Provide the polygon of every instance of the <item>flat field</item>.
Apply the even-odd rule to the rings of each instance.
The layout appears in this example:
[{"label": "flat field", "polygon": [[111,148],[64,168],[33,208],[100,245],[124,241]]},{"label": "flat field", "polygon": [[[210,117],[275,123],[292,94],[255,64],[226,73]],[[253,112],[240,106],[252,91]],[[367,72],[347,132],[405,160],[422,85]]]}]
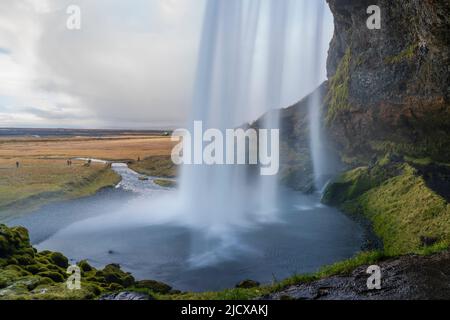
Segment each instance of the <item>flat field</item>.
[{"label": "flat field", "polygon": [[[120,177],[106,165],[94,162],[88,167],[85,161],[72,160],[72,166],[67,165],[67,159],[84,158],[90,158],[114,161],[123,161],[139,163],[139,169],[145,170],[146,164],[152,168],[155,164],[150,159],[160,159],[169,156],[173,145],[169,137],[153,136],[141,136],[113,135],[101,137],[27,137],[23,136],[7,137],[0,137],[0,221],[31,210],[49,202],[75,198],[91,195],[103,188],[113,186],[120,181]],[[142,162],[136,162],[139,157]],[[19,167],[15,166],[18,161]]]}]

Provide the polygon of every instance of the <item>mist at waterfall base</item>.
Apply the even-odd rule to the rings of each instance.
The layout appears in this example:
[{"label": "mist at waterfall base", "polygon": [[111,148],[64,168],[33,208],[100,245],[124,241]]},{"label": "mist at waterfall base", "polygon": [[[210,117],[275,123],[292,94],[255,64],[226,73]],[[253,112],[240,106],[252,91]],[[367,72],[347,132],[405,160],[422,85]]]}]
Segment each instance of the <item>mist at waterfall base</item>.
[{"label": "mist at waterfall base", "polygon": [[[324,1],[311,2],[286,0],[279,1],[263,0],[207,1],[200,49],[196,83],[194,89],[193,110],[186,126],[194,133],[192,123],[201,120],[204,127],[225,130],[239,126],[248,121],[265,114],[263,128],[280,129],[278,115],[269,111],[300,101],[299,91],[305,87],[312,92],[324,78],[320,70],[325,70],[325,55],[321,52],[325,45],[323,23],[326,10]],[[276,221],[279,209],[277,177],[260,176],[252,179],[246,172],[246,167],[228,166],[184,166],[181,171],[180,194],[184,210],[195,225],[203,225],[205,232],[229,240],[228,235],[235,229],[251,223]],[[326,156],[322,153],[319,99],[313,98],[310,104],[311,149],[317,189],[322,188]],[[194,254],[204,252],[204,243],[200,241],[198,249],[194,248]],[[301,53],[306,51],[313,52],[309,56]],[[302,77],[294,77],[293,70]]]},{"label": "mist at waterfall base", "polygon": [[[228,288],[247,278],[267,283],[299,273],[316,271],[320,266],[352,256],[361,246],[363,232],[361,228],[336,210],[322,206],[317,195],[307,196],[281,188],[277,183],[277,177],[250,176],[246,166],[182,166],[178,190],[168,190],[139,180],[137,174],[119,164],[112,167],[123,177],[120,187],[84,200],[76,200],[45,207],[27,218],[13,221],[29,228],[33,242],[41,249],[60,251],[75,261],[87,258],[94,266],[101,267],[109,263],[118,263],[139,279],[153,279],[166,282],[181,290],[212,290]],[[274,109],[291,105],[316,88],[325,77],[325,53],[332,31],[331,19],[324,1],[294,0],[224,0],[206,2],[205,15],[192,108],[186,127],[190,129],[193,122],[201,120],[205,128],[226,129],[236,127],[253,120]],[[318,99],[311,99],[309,110],[312,155],[316,188],[323,187],[326,170],[326,157],[323,153],[320,121],[321,117]],[[278,128],[279,122],[276,117],[266,117],[265,128]]]}]

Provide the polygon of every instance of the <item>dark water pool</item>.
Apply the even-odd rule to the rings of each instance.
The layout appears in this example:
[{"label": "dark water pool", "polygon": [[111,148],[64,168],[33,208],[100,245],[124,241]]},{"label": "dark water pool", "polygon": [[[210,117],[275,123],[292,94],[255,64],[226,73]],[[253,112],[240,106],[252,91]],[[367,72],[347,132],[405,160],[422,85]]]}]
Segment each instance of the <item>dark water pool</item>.
[{"label": "dark water pool", "polygon": [[[138,279],[152,279],[168,283],[177,289],[193,291],[216,290],[232,287],[241,280],[251,279],[266,283],[285,278],[297,273],[313,272],[322,266],[353,256],[359,250],[364,240],[364,231],[362,227],[335,209],[320,205],[317,198],[309,197],[293,192],[285,192],[281,202],[279,218],[276,222],[260,224],[256,223],[249,228],[235,228],[224,246],[219,240],[207,236],[202,230],[166,222],[155,224],[125,224],[121,226],[98,228],[94,226],[108,220],[110,213],[120,210],[126,210],[128,202],[139,196],[128,188],[118,188],[113,190],[107,190],[89,198],[50,205],[22,218],[10,221],[8,225],[23,225],[29,229],[32,241],[40,250],[48,249],[62,252],[74,262],[85,259],[95,266],[100,267],[110,263],[118,263]],[[214,251],[220,258],[210,263],[202,264],[196,263],[197,258],[192,255],[193,248]]]}]

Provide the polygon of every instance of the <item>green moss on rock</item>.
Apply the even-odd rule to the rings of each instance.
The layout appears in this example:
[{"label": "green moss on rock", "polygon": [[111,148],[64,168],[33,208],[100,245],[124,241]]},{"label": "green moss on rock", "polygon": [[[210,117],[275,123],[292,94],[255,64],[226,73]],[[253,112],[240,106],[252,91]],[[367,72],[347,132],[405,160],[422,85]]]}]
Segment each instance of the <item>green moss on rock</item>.
[{"label": "green moss on rock", "polygon": [[45,271],[37,274],[38,276],[51,279],[52,280],[55,282],[63,282],[65,281],[65,277],[60,273],[52,271]]},{"label": "green moss on rock", "polygon": [[50,258],[51,262],[52,262],[59,267],[64,268],[66,269],[68,266],[68,260],[65,256],[58,252],[53,252],[50,254]]},{"label": "green moss on rock", "polygon": [[390,56],[384,59],[384,62],[388,64],[394,64],[398,63],[412,59],[416,55],[417,49],[417,45],[414,44],[409,46],[398,54],[396,55]]},{"label": "green moss on rock", "polygon": [[415,168],[404,162],[390,162],[384,163],[380,161],[372,168],[360,168],[344,173],[333,183],[329,185],[325,193],[324,202],[329,204],[336,205],[345,211],[352,214],[362,214],[372,222],[375,233],[383,240],[385,254],[390,255],[399,255],[409,253],[420,253],[428,250],[421,239],[426,238],[436,239],[436,247],[447,247],[450,242],[450,207],[447,201],[428,187],[423,178]]},{"label": "green moss on rock", "polygon": [[154,179],[153,182],[158,185],[165,188],[173,188],[177,187],[177,182],[172,180],[162,179]]},{"label": "green moss on rock", "polygon": [[135,281],[133,277],[130,273],[123,272],[118,264],[109,264],[103,269],[102,274],[104,279],[106,283],[112,284],[114,283],[119,285],[123,287],[128,287],[134,284]]},{"label": "green moss on rock", "polygon": [[93,270],[92,266],[89,264],[87,260],[83,260],[79,262],[78,265],[80,267],[81,271],[85,272],[89,272]]},{"label": "green moss on rock", "polygon": [[155,293],[166,294],[170,293],[172,289],[172,287],[168,285],[167,284],[152,280],[140,280],[142,281],[137,281],[134,286],[135,287],[139,289],[147,289],[150,291]]},{"label": "green moss on rock", "polygon": [[[58,252],[44,251],[38,253],[31,245],[27,230],[21,227],[10,228],[5,225],[0,225],[1,246],[0,259],[0,299],[93,299],[102,294],[123,289],[133,286],[135,282],[131,274],[122,271],[119,265],[113,264],[107,266],[102,270],[96,270],[85,261],[81,261],[79,265],[82,271],[82,290],[69,290],[65,282],[68,276],[66,270],[69,264],[68,259],[62,254]],[[158,288],[162,289],[164,284],[160,284]]]},{"label": "green moss on rock", "polygon": [[326,96],[326,101],[328,105],[328,112],[326,116],[326,119],[328,123],[334,120],[336,116],[340,111],[345,110],[349,108],[349,95],[350,75],[351,53],[351,49],[347,48],[346,52],[338,66],[335,75],[330,79],[330,83],[327,98]]}]

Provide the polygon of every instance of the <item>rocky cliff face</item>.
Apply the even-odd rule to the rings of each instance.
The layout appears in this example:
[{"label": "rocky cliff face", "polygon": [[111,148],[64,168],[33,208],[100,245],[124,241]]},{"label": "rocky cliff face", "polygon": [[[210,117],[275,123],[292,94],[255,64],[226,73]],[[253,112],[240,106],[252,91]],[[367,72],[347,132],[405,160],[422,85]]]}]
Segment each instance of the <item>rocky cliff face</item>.
[{"label": "rocky cliff face", "polygon": [[311,282],[290,286],[279,292],[262,297],[267,300],[434,300],[450,299],[450,276],[441,271],[450,268],[450,251],[445,251],[431,256],[406,256],[377,263],[383,269],[382,285],[380,290],[367,290],[367,270],[369,265],[358,267],[350,273],[329,277]]},{"label": "rocky cliff face", "polygon": [[[448,248],[450,244],[449,170],[450,156],[449,52],[450,5],[448,0],[327,0],[335,18],[335,33],[329,49],[328,66],[329,85],[325,100],[325,122],[331,139],[335,143],[342,160],[355,169],[342,174],[329,184],[323,199],[325,203],[337,206],[343,211],[357,215],[361,214],[371,221],[375,232],[383,242],[383,249],[392,256],[429,250],[429,247]],[[381,10],[381,29],[370,30],[367,26],[367,10],[370,5],[378,5]]]},{"label": "rocky cliff face", "polygon": [[[330,155],[337,151],[341,159],[351,167],[373,163],[376,156],[379,160],[387,153],[397,153],[418,159],[429,158],[434,161],[450,163],[449,47],[450,39],[449,31],[450,7],[447,0],[327,0],[335,19],[335,32],[330,45],[327,66],[329,80],[318,89],[323,101],[324,126]],[[297,104],[280,112],[282,125],[281,140],[281,178],[287,185],[301,191],[312,191],[312,168],[309,149],[308,96]],[[381,30],[370,30],[367,26],[367,8],[375,3],[381,10]]]},{"label": "rocky cliff face", "polygon": [[[351,163],[363,163],[374,156],[388,152],[396,152],[418,158],[429,157],[434,160],[448,162],[450,158],[449,51],[449,32],[450,6],[447,0],[327,0],[335,18],[335,33],[330,46],[328,61],[329,91],[326,98],[327,122],[330,133],[344,159]],[[369,30],[366,25],[368,17],[367,8],[374,3],[381,8],[381,30]]]},{"label": "rocky cliff face", "polygon": [[[314,182],[313,167],[310,150],[310,136],[309,105],[313,95],[317,94],[320,101],[320,107],[324,109],[324,102],[328,89],[328,82],[325,82],[312,93],[294,105],[284,109],[273,111],[280,120],[280,179],[283,184],[295,190],[310,193],[314,191]],[[328,158],[327,169],[330,172],[338,172],[341,168],[339,157],[330,139],[327,139],[322,143]],[[264,123],[267,116],[275,116],[271,113],[265,115],[250,126],[257,128],[265,127]]]}]

